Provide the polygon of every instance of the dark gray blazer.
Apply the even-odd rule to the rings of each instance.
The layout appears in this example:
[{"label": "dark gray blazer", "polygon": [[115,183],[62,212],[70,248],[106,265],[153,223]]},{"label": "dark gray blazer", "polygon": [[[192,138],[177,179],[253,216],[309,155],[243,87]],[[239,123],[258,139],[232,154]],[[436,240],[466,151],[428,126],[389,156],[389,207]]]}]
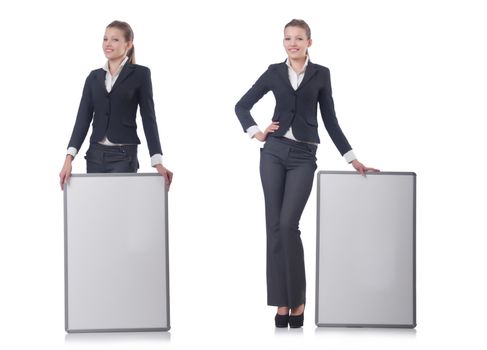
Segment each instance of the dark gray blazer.
[{"label": "dark gray blazer", "polygon": [[100,68],[91,72],[86,80],[74,128],[68,147],[74,147],[79,150],[85,138],[90,125],[92,122],[93,130],[89,143],[97,143],[107,136],[111,142],[122,144],[141,144],[135,129],[137,129],[136,120],[137,110],[139,106],[144,130],[149,150],[151,156],[158,153],[162,154],[155,114],[150,71],[147,67],[126,63],[122,69],[110,93],[106,90],[105,81],[106,71]]},{"label": "dark gray blazer", "polygon": [[268,136],[283,136],[291,125],[294,136],[299,140],[310,142],[319,143],[317,115],[317,104],[319,104],[322,117],[326,130],[339,151],[343,155],[352,149],[341,129],[335,114],[330,78],[330,73],[328,68],[309,62],[303,80],[296,91],[292,88],[288,75],[288,67],[285,62],[270,65],[268,69],[257,81],[235,106],[235,111],[244,131],[256,124],[250,112],[254,104],[262,98],[267,92],[272,91],[276,100],[276,104],[272,121],[279,121],[279,129]]}]

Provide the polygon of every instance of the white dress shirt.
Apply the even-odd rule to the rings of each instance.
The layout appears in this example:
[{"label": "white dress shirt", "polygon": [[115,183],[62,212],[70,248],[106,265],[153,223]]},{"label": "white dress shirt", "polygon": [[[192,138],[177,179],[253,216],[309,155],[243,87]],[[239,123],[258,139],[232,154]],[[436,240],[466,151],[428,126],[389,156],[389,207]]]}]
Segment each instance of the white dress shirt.
[{"label": "white dress shirt", "polygon": [[[292,67],[288,59],[286,59],[286,64],[288,67],[288,76],[292,87],[297,90],[302,81],[304,77],[307,66],[309,62],[309,56],[307,56],[303,68],[300,72],[296,72]],[[249,127],[246,131],[250,138],[253,138],[257,132],[261,132],[257,124],[253,126]],[[296,139],[293,134],[292,130],[292,126],[286,131],[283,137],[296,141],[301,142],[306,142],[302,141]],[[347,162],[347,163],[351,163],[356,158],[352,149],[343,156]]]},{"label": "white dress shirt", "polygon": [[[119,76],[122,69],[128,60],[128,57],[125,58],[120,65],[114,75],[111,74],[109,69],[108,60],[103,67],[106,72],[105,80],[105,84],[107,92],[110,93],[116,81]],[[162,164],[162,154],[154,154],[151,158],[151,166],[155,167],[158,164]],[[108,140],[107,135],[98,143],[107,146],[122,146],[126,144],[117,144],[113,143]],[[77,154],[78,150],[73,147],[69,147],[66,153],[73,156],[73,159]]]}]

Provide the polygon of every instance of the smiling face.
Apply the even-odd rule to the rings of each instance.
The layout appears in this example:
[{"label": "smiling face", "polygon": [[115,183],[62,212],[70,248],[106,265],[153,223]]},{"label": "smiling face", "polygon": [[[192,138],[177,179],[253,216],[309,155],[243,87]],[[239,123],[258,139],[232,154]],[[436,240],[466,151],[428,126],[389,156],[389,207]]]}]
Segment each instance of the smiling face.
[{"label": "smiling face", "polygon": [[287,26],[284,31],[284,35],[283,44],[289,58],[294,60],[298,59],[302,59],[306,57],[307,52],[307,48],[311,46],[312,40],[308,37],[305,29],[300,27],[294,26]]},{"label": "smiling face", "polygon": [[122,59],[126,56],[128,51],[132,46],[132,42],[126,41],[123,31],[117,28],[112,27],[108,27],[105,32],[104,38],[102,47],[105,55],[108,60],[115,60]]}]

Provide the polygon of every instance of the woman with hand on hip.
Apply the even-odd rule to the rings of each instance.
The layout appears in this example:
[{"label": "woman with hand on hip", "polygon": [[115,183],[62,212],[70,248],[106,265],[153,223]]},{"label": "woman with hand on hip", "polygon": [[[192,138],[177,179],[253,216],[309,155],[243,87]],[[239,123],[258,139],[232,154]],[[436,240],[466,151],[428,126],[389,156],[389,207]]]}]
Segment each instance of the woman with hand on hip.
[{"label": "woman with hand on hip", "polygon": [[[237,116],[244,130],[250,137],[266,143],[261,150],[260,171],[265,200],[267,241],[267,305],[276,306],[275,327],[287,327],[298,328],[303,325],[306,296],[306,288],[304,254],[299,228],[299,221],[311,191],[316,167],[316,150],[319,143],[317,115],[317,105],[319,104],[322,118],[326,129],[333,142],[346,161],[362,174],[376,169],[366,167],[358,161],[339,125],[335,113],[330,80],[329,68],[312,63],[309,59],[308,50],[312,43],[310,29],[306,22],[299,20],[293,20],[285,26],[283,43],[288,57],[285,62],[271,65],[235,106]],[[253,106],[257,102],[269,91],[273,92],[276,104],[271,124],[263,132],[259,129],[250,112]]]},{"label": "woman with hand on hip", "polygon": [[139,106],[143,127],[151,158],[151,164],[164,177],[166,185],[170,186],[173,174],[162,165],[162,155],[154,107],[150,70],[146,67],[135,64],[135,60],[133,40],[133,31],[128,23],[119,21],[113,21],[106,28],[102,47],[107,61],[104,67],[93,71],[89,74],[86,80],[75,124],[69,144],[65,161],[60,175],[61,190],[71,175],[72,163],[85,138],[91,123],[93,128],[90,140],[90,145],[86,155],[87,173],[136,173],[138,168],[137,147],[140,142],[136,130],[136,115]]}]

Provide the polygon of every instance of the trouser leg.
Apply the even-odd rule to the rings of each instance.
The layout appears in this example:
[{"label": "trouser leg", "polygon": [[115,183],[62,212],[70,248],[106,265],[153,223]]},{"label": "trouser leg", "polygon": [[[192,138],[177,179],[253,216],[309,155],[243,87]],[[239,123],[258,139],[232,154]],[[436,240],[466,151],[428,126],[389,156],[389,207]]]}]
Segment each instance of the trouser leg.
[{"label": "trouser leg", "polygon": [[316,165],[314,154],[310,154],[306,152],[291,150],[288,160],[284,192],[280,214],[279,228],[283,243],[286,271],[288,307],[296,307],[306,302],[306,288],[305,267],[303,246],[299,228],[299,222],[312,189],[313,182]]},{"label": "trouser leg", "polygon": [[261,153],[260,168],[260,172],[265,201],[267,251],[266,264],[267,290],[267,299],[268,305],[283,306],[287,306],[287,294],[286,267],[283,263],[285,260],[283,243],[279,228],[280,213],[284,191],[285,177],[285,169],[280,159],[275,154],[268,153],[264,148]]}]

